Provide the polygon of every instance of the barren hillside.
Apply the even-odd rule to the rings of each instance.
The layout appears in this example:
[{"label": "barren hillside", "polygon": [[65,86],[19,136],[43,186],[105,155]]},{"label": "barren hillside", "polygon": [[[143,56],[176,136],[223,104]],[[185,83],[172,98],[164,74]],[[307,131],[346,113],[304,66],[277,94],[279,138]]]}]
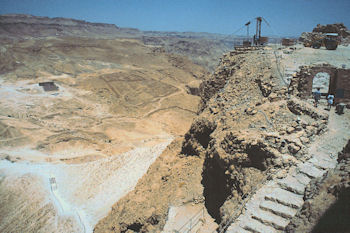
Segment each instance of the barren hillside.
[{"label": "barren hillside", "polygon": [[[196,113],[200,97],[190,94],[190,86],[194,91],[207,73],[204,68],[193,64],[190,60],[179,55],[171,55],[133,39],[103,39],[75,37],[40,37],[42,38],[15,39],[5,38],[1,40],[0,120],[1,140],[0,162],[1,180],[1,215],[0,226],[1,232],[63,232],[91,231],[95,223],[107,214],[111,205],[132,189],[138,180],[153,162],[172,140],[187,131]],[[13,200],[13,193],[19,193]]]},{"label": "barren hillside", "polygon": [[142,31],[132,28],[122,28],[112,24],[92,23],[80,20],[65,18],[55,18],[41,17],[29,15],[0,15],[0,38],[13,39],[39,38],[52,37],[67,37],[102,38],[106,39],[117,38],[130,38],[138,40],[147,45],[153,45],[159,47],[160,50],[185,56],[192,60],[195,63],[202,66],[209,71],[213,71],[217,65],[219,59],[223,53],[232,49],[235,41],[235,37],[226,35],[206,33],[182,32],[170,32]]}]

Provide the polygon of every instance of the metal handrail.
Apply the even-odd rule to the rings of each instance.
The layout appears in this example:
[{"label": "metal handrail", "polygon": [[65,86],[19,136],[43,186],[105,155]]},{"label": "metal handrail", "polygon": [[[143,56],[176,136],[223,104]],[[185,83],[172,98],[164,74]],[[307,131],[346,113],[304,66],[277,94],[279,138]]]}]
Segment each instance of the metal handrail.
[{"label": "metal handrail", "polygon": [[277,55],[276,50],[274,50],[275,60],[276,58],[276,64],[277,70],[280,76],[280,78],[286,86],[290,86],[289,85],[286,81],[285,82],[284,75],[281,71],[280,66],[280,62]]},{"label": "metal handrail", "polygon": [[202,217],[204,220],[204,207],[203,207],[194,215],[184,224],[177,230],[174,230],[174,232],[179,233],[188,225],[190,225],[189,230],[184,232],[189,232],[191,231],[193,227],[197,225],[201,218],[199,218],[195,221],[192,221],[196,218],[199,217],[202,212]]}]

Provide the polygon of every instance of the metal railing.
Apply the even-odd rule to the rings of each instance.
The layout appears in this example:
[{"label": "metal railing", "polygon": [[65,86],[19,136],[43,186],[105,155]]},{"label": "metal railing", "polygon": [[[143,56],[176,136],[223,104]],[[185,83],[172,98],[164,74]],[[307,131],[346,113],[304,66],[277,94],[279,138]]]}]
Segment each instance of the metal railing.
[{"label": "metal railing", "polygon": [[194,227],[198,225],[200,222],[204,223],[205,221],[205,216],[204,218],[205,212],[204,207],[203,207],[193,216],[184,224],[177,230],[172,231],[175,233],[190,233]]}]

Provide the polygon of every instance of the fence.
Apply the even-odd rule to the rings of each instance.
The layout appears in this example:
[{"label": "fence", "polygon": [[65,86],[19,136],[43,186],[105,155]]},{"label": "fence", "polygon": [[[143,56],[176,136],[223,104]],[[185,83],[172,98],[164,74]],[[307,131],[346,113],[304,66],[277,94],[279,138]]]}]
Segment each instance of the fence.
[{"label": "fence", "polygon": [[205,212],[204,212],[205,210],[203,206],[197,213],[193,216],[184,224],[177,230],[174,230],[174,233],[190,233],[200,222],[204,223],[205,221],[205,216],[204,218]]}]

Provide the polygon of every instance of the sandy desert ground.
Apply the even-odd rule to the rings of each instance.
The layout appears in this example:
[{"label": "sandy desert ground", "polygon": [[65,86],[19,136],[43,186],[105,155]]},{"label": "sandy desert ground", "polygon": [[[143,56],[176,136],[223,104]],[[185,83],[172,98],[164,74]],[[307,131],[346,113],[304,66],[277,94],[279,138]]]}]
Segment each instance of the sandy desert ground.
[{"label": "sandy desert ground", "polygon": [[[2,232],[75,232],[80,231],[91,232],[97,221],[106,215],[114,203],[133,188],[149,167],[173,139],[185,133],[188,129],[197,110],[200,97],[189,94],[187,86],[197,87],[206,74],[205,70],[183,57],[159,52],[156,47],[144,45],[138,41],[131,39],[93,39],[73,38],[45,38],[1,43],[0,119],[1,147],[0,155],[2,159],[0,163],[1,179],[1,213],[8,213],[2,217],[0,228]],[[38,84],[42,82],[54,82],[58,90],[46,91]],[[18,193],[15,198],[12,193]]]}]

